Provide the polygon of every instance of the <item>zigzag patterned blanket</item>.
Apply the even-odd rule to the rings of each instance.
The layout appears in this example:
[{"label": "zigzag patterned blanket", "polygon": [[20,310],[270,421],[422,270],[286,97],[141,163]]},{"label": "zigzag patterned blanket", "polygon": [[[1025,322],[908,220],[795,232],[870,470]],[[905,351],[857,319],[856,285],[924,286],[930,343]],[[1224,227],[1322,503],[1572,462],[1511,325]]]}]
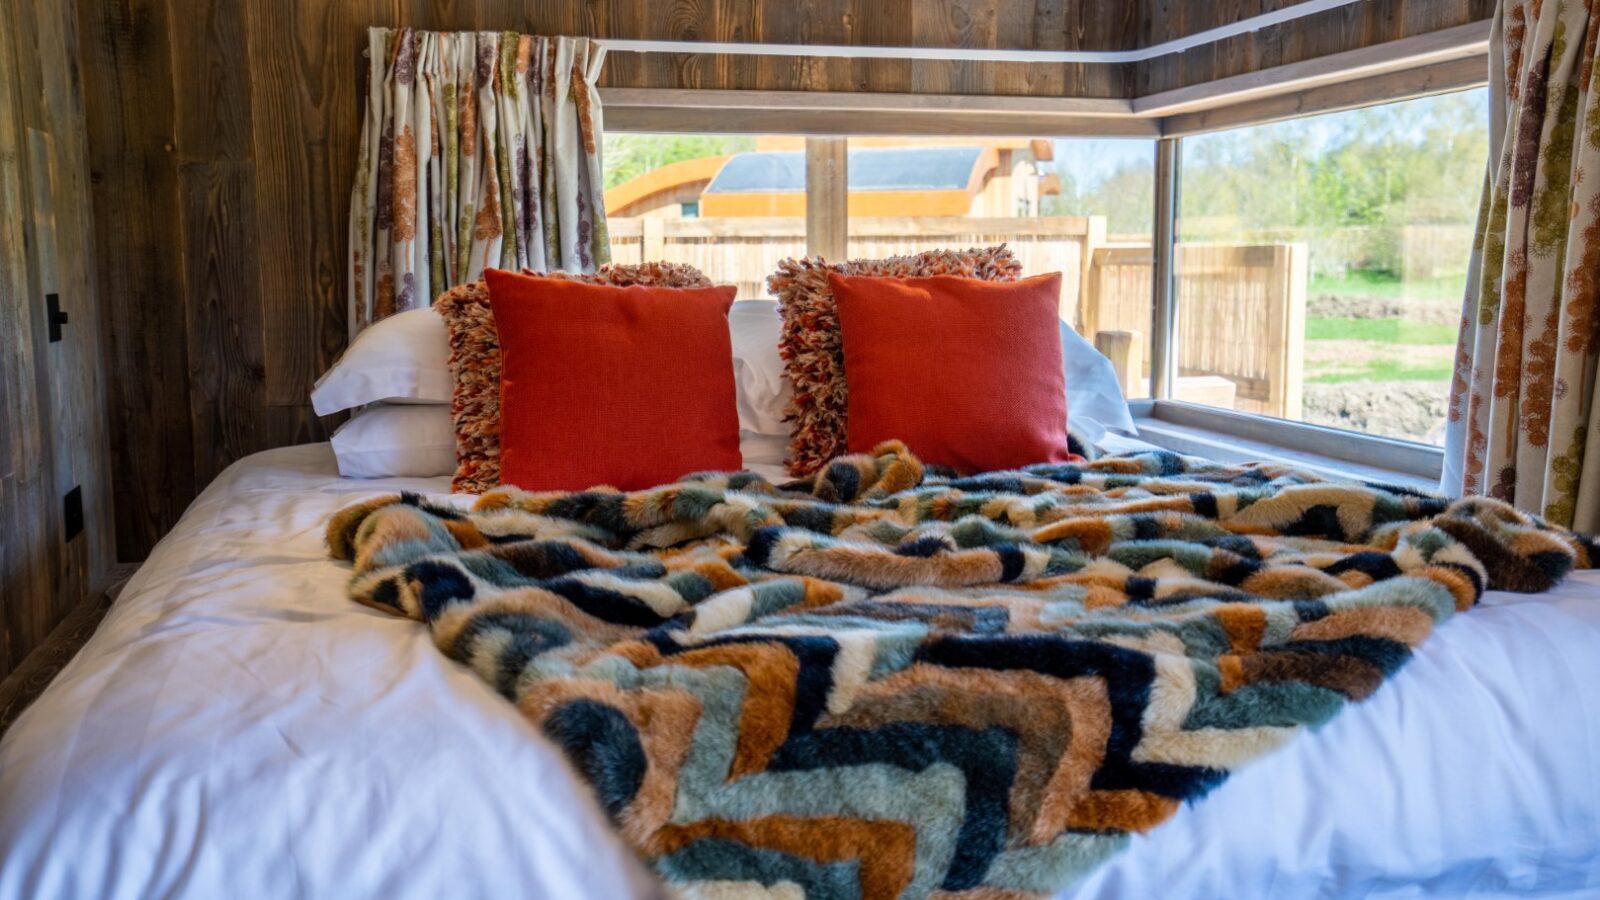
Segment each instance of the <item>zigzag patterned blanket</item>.
[{"label": "zigzag patterned blanket", "polygon": [[1231,771],[1375,691],[1442,619],[1475,603],[1486,587],[1536,592],[1600,558],[1595,543],[1487,499],[1446,500],[1368,486],[1337,484],[1274,465],[1221,466],[1160,452],[960,478],[935,475],[893,442],[868,455],[840,458],[808,481],[777,487],[749,473],[702,475],[650,491],[531,494],[505,488],[483,496],[470,513],[402,494],[341,510],[328,529],[333,556],[354,562],[353,599],[427,623],[440,649],[493,684],[565,750],[625,839],[670,883],[703,897],[803,891],[806,897],[1032,896],[1055,891],[1226,778]]}]

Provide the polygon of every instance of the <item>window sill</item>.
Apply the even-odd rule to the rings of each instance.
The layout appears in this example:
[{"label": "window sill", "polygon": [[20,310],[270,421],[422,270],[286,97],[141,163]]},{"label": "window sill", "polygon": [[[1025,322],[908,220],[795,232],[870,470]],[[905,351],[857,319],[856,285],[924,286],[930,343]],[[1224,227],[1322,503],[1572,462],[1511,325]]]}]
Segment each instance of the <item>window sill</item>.
[{"label": "window sill", "polygon": [[1229,464],[1263,460],[1283,462],[1326,477],[1391,484],[1414,490],[1437,492],[1439,480],[1438,468],[1442,463],[1442,451],[1437,448],[1300,423],[1209,409],[1169,401],[1155,402],[1145,401],[1132,403],[1139,440],[1183,454],[1199,456]]}]

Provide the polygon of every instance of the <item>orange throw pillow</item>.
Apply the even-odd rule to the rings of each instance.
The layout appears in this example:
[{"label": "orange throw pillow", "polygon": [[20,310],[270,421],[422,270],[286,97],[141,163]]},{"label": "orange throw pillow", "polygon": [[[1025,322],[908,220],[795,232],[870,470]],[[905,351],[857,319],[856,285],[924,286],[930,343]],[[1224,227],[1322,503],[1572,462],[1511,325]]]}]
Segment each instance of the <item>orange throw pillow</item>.
[{"label": "orange throw pillow", "polygon": [[485,272],[501,352],[500,482],[530,490],[577,490],[603,484],[632,491],[670,482],[697,470],[737,470],[741,464],[733,362],[727,315],[737,290],[731,286],[689,289],[638,286],[616,287],[532,277],[491,269]]},{"label": "orange throw pillow", "polygon": [[1069,461],[1066,402],[1058,317],[1061,277],[1058,273],[1011,282],[991,282],[952,276],[887,278],[829,275],[840,322],[848,396],[847,433],[851,452],[868,452],[883,440],[900,439],[925,462],[944,465],[965,473],[1009,469],[1033,463]]},{"label": "orange throw pillow", "polygon": [[[479,494],[500,485],[499,463],[500,347],[486,284],[481,279],[453,287],[438,298],[433,307],[445,320],[449,336],[450,353],[448,362],[453,384],[451,412],[456,434],[457,469],[452,480],[452,491]],[[618,286],[644,285],[685,288],[712,287],[712,283],[702,272],[686,264],[653,262],[638,264],[603,264],[592,274],[558,272],[537,273],[536,277]]]}]

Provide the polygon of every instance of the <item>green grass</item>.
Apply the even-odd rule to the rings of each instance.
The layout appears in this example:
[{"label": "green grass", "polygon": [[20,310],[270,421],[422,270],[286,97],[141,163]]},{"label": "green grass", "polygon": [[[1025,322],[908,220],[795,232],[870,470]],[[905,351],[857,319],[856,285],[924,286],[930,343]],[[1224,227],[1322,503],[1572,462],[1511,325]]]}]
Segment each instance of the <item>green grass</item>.
[{"label": "green grass", "polygon": [[1327,384],[1358,382],[1404,381],[1449,381],[1453,374],[1452,366],[1445,364],[1410,366],[1396,360],[1371,360],[1364,363],[1359,370],[1335,372],[1313,375],[1307,378],[1307,382]]},{"label": "green grass", "polygon": [[1457,338],[1458,326],[1452,324],[1415,322],[1403,320],[1387,319],[1327,318],[1315,317],[1307,319],[1305,336],[1307,341],[1336,340],[1362,341],[1389,344],[1430,345],[1453,345]]},{"label": "green grass", "polygon": [[1453,346],[1457,338],[1457,326],[1392,319],[1366,319],[1335,317],[1316,317],[1307,319],[1306,336],[1307,342],[1340,341],[1354,345],[1349,354],[1339,353],[1340,359],[1327,359],[1328,351],[1318,354],[1318,362],[1308,364],[1307,382],[1325,384],[1397,381],[1442,381],[1450,379],[1453,373],[1449,358],[1440,359],[1439,348]]},{"label": "green grass", "polygon": [[1402,280],[1391,275],[1363,270],[1355,270],[1342,277],[1315,275],[1309,279],[1309,291],[1313,296],[1325,294],[1393,299],[1432,300],[1460,300],[1463,291],[1464,275],[1438,277],[1430,279],[1418,279]]}]

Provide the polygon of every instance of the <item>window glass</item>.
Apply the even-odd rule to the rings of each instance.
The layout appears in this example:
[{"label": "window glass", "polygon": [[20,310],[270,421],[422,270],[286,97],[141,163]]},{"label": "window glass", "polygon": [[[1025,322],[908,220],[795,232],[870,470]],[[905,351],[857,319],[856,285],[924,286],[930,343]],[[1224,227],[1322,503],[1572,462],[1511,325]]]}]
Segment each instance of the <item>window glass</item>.
[{"label": "window glass", "polygon": [[1420,442],[1442,444],[1453,352],[1487,153],[1487,91],[1479,89],[1191,137],[1182,139],[1176,253],[1179,312],[1176,398]]},{"label": "window glass", "polygon": [[1148,395],[1148,343],[1150,335],[1154,142],[1149,140],[950,137],[873,137],[849,138],[848,167],[849,199],[848,245],[851,258],[875,258],[938,249],[958,249],[1007,243],[1022,263],[1024,275],[1062,272],[1061,316],[1093,342],[1099,332],[1127,332],[1102,338],[1102,344],[1122,367],[1131,396]]},{"label": "window glass", "polygon": [[693,264],[716,283],[737,285],[739,299],[770,299],[764,283],[782,258],[805,255],[805,185],[803,145],[788,148],[791,139],[743,135],[608,133],[604,138],[606,203],[613,262],[667,261]]}]

